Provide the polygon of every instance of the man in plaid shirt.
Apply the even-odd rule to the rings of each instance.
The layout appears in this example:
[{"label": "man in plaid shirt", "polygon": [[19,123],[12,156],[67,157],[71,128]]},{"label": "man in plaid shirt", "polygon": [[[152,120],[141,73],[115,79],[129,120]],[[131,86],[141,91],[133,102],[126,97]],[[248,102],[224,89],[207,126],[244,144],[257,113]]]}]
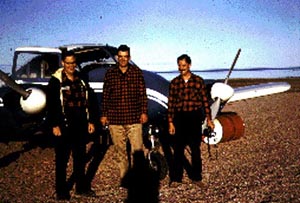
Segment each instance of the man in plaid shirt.
[{"label": "man in plaid shirt", "polygon": [[202,177],[202,165],[200,148],[202,136],[202,123],[206,116],[208,126],[213,129],[214,125],[211,119],[211,113],[206,92],[206,88],[203,79],[190,71],[191,64],[191,60],[189,56],[184,54],[177,58],[178,67],[180,74],[172,80],[169,87],[168,110],[169,133],[174,136],[174,170],[170,172],[170,185],[173,186],[177,185],[182,182],[183,174],[184,150],[187,145],[190,147],[192,159],[192,171],[190,177],[194,183],[203,188]]},{"label": "man in plaid shirt", "polygon": [[147,98],[144,78],[141,70],[137,67],[129,64],[130,58],[130,48],[126,45],[120,45],[117,52],[118,63],[117,67],[108,70],[105,76],[103,90],[102,113],[100,120],[103,126],[109,124],[109,128],[113,143],[115,146],[119,160],[120,176],[122,179],[127,171],[129,166],[126,147],[127,140],[129,139],[132,153],[143,149],[142,124],[146,123],[148,119],[147,112]]},{"label": "man in plaid shirt", "polygon": [[62,63],[63,67],[58,69],[52,76],[47,87],[47,97],[48,115],[47,119],[50,126],[55,137],[55,170],[56,178],[55,185],[57,200],[69,200],[71,196],[68,186],[67,175],[68,162],[71,154],[73,158],[73,170],[75,181],[75,192],[77,195],[90,196],[95,196],[95,192],[90,187],[90,183],[86,178],[85,167],[86,145],[88,132],[90,134],[95,133],[95,124],[98,118],[98,106],[95,94],[82,74],[76,70],[77,65],[75,53],[72,51],[63,51],[62,56]]}]

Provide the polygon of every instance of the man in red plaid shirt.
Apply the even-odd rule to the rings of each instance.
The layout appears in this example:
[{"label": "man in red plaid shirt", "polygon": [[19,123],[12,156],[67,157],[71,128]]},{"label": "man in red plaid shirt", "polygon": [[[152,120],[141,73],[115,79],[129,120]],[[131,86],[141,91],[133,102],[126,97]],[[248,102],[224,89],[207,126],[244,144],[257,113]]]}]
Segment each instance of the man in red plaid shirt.
[{"label": "man in red plaid shirt", "polygon": [[144,78],[141,70],[137,67],[130,64],[130,48],[126,45],[122,45],[118,47],[117,55],[118,63],[117,67],[108,70],[105,76],[103,90],[102,113],[100,120],[103,126],[108,124],[112,140],[114,145],[119,159],[120,177],[123,178],[127,171],[129,166],[126,147],[127,140],[129,139],[132,153],[143,149],[142,124],[146,123],[148,119],[147,112],[147,98]]},{"label": "man in red plaid shirt", "polygon": [[214,128],[214,125],[211,119],[211,113],[204,82],[201,77],[194,74],[190,71],[191,64],[191,60],[189,56],[184,54],[177,58],[178,68],[180,75],[174,78],[171,82],[169,87],[168,110],[169,133],[174,136],[174,170],[170,172],[170,185],[172,186],[177,185],[182,182],[183,174],[184,150],[187,145],[190,147],[192,160],[192,171],[190,175],[190,179],[199,186],[203,187],[202,178],[202,165],[200,147],[202,136],[202,123],[206,117],[207,119],[207,123],[209,127]]}]

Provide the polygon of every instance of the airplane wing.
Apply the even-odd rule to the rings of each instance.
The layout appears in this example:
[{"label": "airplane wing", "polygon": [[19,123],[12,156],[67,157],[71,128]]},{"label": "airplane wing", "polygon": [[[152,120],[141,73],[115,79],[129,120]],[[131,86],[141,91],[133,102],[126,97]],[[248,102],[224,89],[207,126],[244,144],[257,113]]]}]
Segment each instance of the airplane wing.
[{"label": "airplane wing", "polygon": [[290,89],[291,87],[291,85],[289,83],[285,82],[268,82],[270,83],[265,83],[254,85],[247,86],[234,88],[234,93],[232,97],[228,100],[228,102],[232,102],[241,100],[246,99],[258,97],[268,95],[277,93],[284,92]]}]

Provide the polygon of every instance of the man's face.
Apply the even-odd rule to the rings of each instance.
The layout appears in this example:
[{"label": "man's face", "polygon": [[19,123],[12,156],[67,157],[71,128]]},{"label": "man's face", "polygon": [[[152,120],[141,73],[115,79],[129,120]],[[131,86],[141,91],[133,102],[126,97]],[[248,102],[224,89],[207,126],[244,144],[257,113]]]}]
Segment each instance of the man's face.
[{"label": "man's face", "polygon": [[66,73],[69,74],[73,74],[77,65],[76,62],[76,60],[74,56],[68,56],[65,58],[66,59],[62,61],[62,64]]},{"label": "man's face", "polygon": [[130,58],[128,51],[119,51],[117,57],[119,64],[120,67],[123,68],[128,66]]},{"label": "man's face", "polygon": [[181,75],[184,76],[185,76],[190,73],[190,68],[191,64],[189,64],[185,61],[187,60],[179,60],[178,63],[178,69]]}]

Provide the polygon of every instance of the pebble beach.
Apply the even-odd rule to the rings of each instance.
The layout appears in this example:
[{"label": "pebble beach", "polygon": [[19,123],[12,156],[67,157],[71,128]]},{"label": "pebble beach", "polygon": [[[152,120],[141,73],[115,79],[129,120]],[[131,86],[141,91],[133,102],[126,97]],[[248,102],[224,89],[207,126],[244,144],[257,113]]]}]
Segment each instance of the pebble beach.
[{"label": "pebble beach", "polygon": [[[225,106],[222,112],[236,112],[243,120],[245,127],[245,132],[243,136],[236,140],[220,143],[216,145],[211,145],[210,150],[211,155],[209,158],[208,146],[202,142],[201,146],[203,166],[203,181],[208,188],[202,189],[192,184],[185,173],[183,183],[175,188],[170,188],[168,184],[168,176],[160,182],[159,197],[161,203],[250,203],[273,203],[300,202],[300,126],[300,78],[284,78],[282,79],[235,79],[229,80],[229,84],[235,87],[266,82],[285,81],[291,83],[291,89],[286,92],[230,103]],[[15,142],[0,143],[0,203],[34,203],[57,202],[55,198],[54,182],[55,178],[54,149],[50,147],[44,147],[23,141]],[[65,202],[83,203],[87,202],[112,203],[124,202],[127,195],[127,190],[119,187],[119,174],[113,146],[110,146],[104,155],[103,159],[99,165],[92,183],[92,187],[98,197],[78,197],[71,193],[72,197],[70,201]],[[71,162],[68,169],[68,174],[71,174]]]}]

